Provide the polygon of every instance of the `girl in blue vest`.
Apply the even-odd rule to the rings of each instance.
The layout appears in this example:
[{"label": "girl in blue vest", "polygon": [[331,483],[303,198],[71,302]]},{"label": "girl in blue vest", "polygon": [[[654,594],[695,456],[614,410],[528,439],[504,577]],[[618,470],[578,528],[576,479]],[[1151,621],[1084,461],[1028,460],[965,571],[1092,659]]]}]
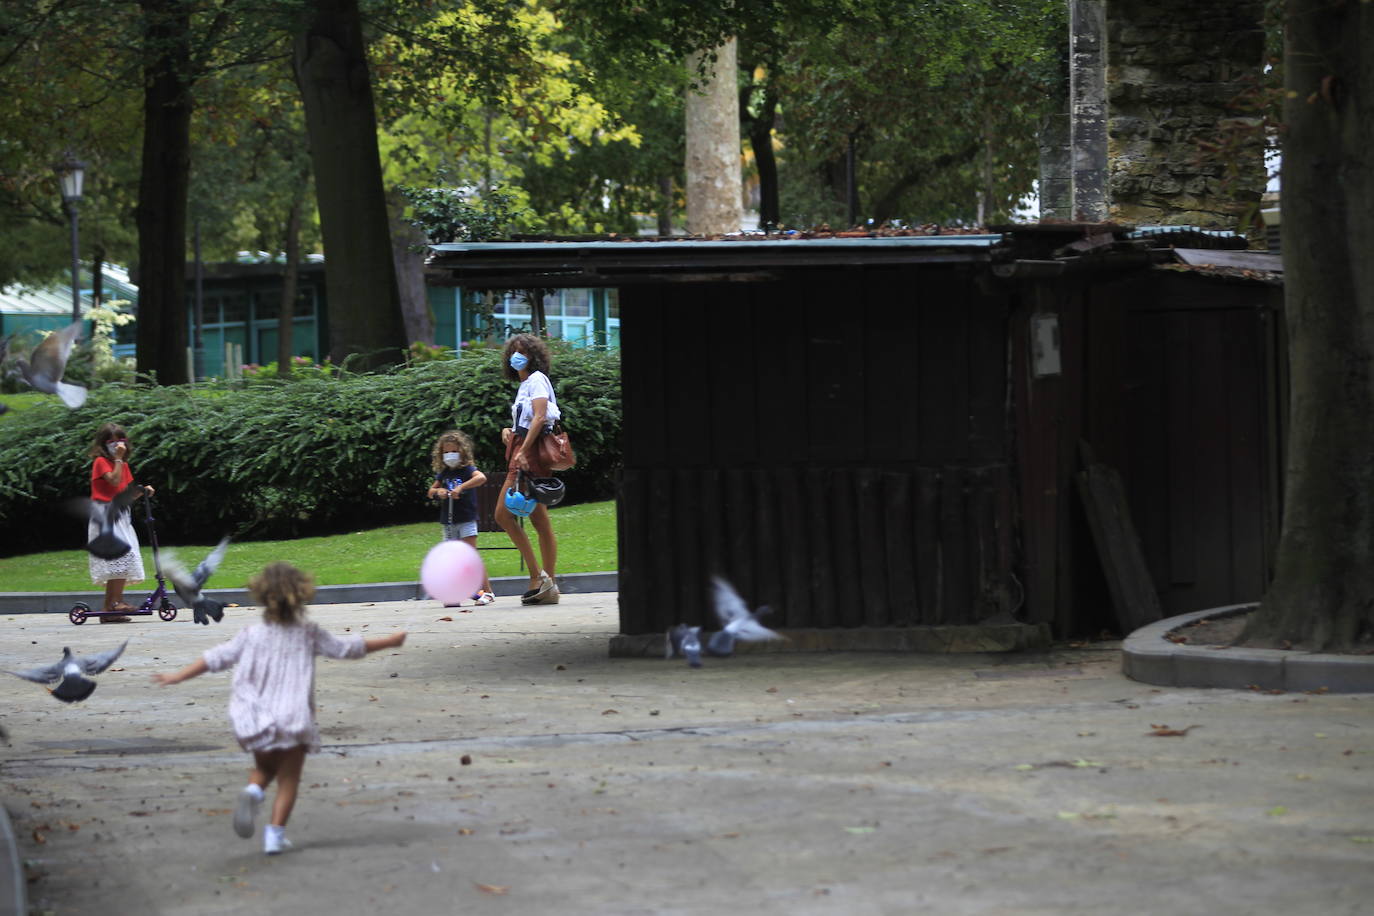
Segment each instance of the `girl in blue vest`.
[{"label": "girl in blue vest", "polygon": [[[432,448],[431,463],[435,476],[427,494],[429,498],[440,500],[440,518],[444,540],[461,539],[476,548],[478,528],[477,522],[478,506],[476,489],[486,483],[486,476],[472,464],[473,447],[471,439],[460,430],[453,429],[442,432]],[[490,605],[495,599],[489,578],[485,573],[481,589],[472,596],[478,606]]]}]

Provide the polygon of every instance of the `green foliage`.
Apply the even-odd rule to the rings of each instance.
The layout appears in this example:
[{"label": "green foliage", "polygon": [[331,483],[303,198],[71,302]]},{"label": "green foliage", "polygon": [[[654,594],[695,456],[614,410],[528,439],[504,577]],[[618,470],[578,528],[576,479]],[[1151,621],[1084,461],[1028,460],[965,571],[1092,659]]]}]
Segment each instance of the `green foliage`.
[{"label": "green foliage", "polygon": [[[101,422],[117,421],[128,430],[134,450],[131,463],[139,481],[158,487],[158,528],[170,537],[265,537],[330,532],[414,516],[424,511],[430,449],[438,432],[455,425],[473,437],[478,467],[491,472],[505,467],[499,429],[508,425],[515,386],[502,377],[498,351],[481,349],[454,360],[432,361],[379,375],[349,375],[243,387],[134,387],[108,385],[93,391],[85,406],[71,412],[49,397],[41,407],[0,418],[0,516],[11,521],[0,536],[0,555],[72,543],[81,523],[58,510],[66,500],[88,495],[89,443]],[[619,355],[593,350],[558,352],[551,375],[579,457],[579,466],[561,474],[575,500],[610,496],[619,463]]]},{"label": "green foliage", "polygon": [[418,340],[412,342],[408,349],[408,362],[412,364],[455,359],[456,355],[452,349],[439,345],[433,345]]},{"label": "green foliage", "polygon": [[411,206],[412,216],[406,221],[422,230],[431,243],[466,241],[481,241],[507,237],[518,229],[534,227],[533,212],[518,203],[511,193],[497,186],[482,194],[471,193],[459,188],[442,186],[447,176],[441,172],[434,187],[403,186],[398,189]]},{"label": "green foliage", "polygon": [[279,375],[277,362],[273,361],[262,365],[246,364],[242,367],[242,377],[245,381],[253,383],[273,383],[279,381],[297,381],[307,379],[331,378],[338,374],[338,370],[327,357],[318,365],[310,356],[298,355],[292,357],[289,375],[285,380]]}]

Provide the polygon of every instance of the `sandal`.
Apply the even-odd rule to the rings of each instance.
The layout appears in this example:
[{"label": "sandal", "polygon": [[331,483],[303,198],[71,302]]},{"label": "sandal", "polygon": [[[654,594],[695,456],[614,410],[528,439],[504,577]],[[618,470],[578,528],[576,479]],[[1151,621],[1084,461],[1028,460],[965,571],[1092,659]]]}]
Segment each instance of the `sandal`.
[{"label": "sandal", "polygon": [[554,604],[558,603],[559,592],[553,579],[547,573],[541,573],[541,584],[539,588],[526,592],[522,599],[522,604],[526,605],[545,604]]},{"label": "sandal", "polygon": [[495,598],[494,594],[492,592],[484,591],[475,596],[475,602],[477,606],[484,606],[489,605],[494,602]]}]

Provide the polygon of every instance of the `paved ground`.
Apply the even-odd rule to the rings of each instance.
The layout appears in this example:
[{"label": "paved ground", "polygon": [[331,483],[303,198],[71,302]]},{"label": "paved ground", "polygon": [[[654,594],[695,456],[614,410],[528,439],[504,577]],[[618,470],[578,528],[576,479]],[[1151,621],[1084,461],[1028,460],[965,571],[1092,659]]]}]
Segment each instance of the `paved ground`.
[{"label": "paved ground", "polygon": [[852,653],[742,656],[690,671],[682,662],[606,657],[617,619],[614,594],[572,595],[556,608],[522,609],[511,599],[465,614],[420,601],[317,607],[313,615],[332,630],[377,633],[404,626],[412,635],[401,651],[319,666],[318,701],[327,750],[307,763],[305,788],[288,832],[298,848],[270,860],[231,832],[229,810],[247,769],[224,724],[227,674],[158,689],[147,676],[180,665],[256,616],[245,608],[209,630],[184,621],[74,627],[58,614],[7,617],[0,668],[26,667],[56,658],[64,644],[92,652],[129,636],[129,650],[85,704],[63,707],[36,685],[12,681],[3,719],[11,744],[0,749],[0,790],[28,864],[30,912],[58,914],[376,913],[777,914],[1356,914],[1374,910],[1374,696],[1155,688],[1123,678],[1117,646],[1101,644],[1028,656],[924,656]]}]

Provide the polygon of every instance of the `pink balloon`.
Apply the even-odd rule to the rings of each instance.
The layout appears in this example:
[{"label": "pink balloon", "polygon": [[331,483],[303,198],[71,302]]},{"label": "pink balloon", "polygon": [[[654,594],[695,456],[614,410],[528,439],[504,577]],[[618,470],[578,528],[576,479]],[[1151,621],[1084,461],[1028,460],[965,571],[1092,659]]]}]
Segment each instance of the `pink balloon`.
[{"label": "pink balloon", "polygon": [[426,591],[431,597],[445,604],[457,604],[472,597],[482,584],[485,576],[484,564],[475,548],[462,540],[445,540],[434,546],[425,557],[420,570],[420,580]]}]

